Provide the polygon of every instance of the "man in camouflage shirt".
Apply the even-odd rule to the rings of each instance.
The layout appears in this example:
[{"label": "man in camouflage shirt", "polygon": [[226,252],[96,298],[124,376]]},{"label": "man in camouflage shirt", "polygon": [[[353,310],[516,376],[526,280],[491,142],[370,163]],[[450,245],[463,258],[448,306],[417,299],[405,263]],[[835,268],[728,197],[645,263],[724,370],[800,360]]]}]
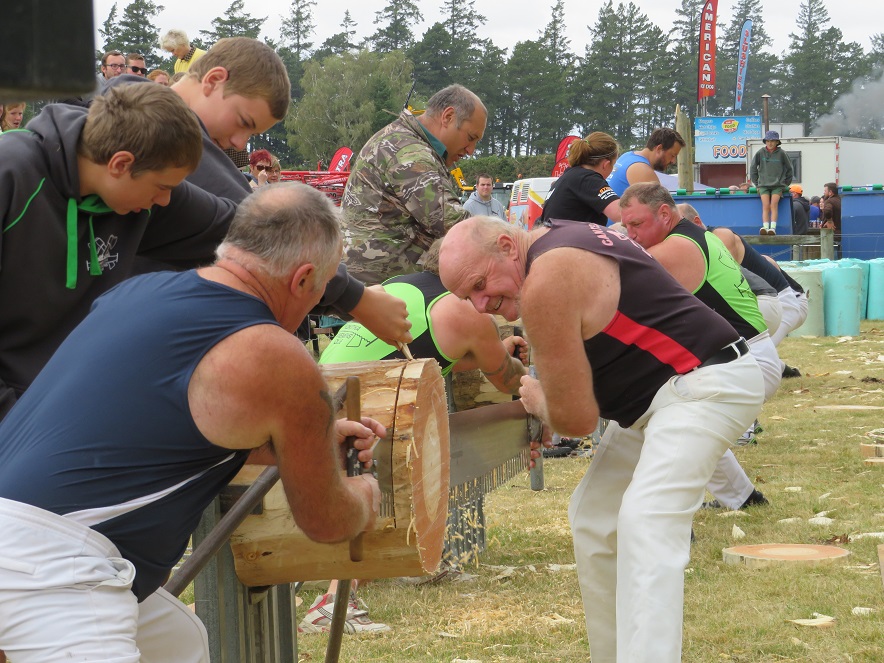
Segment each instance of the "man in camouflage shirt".
[{"label": "man in camouflage shirt", "polygon": [[419,261],[430,245],[456,223],[470,216],[460,202],[457,189],[448,171],[455,162],[474,151],[485,130],[487,112],[479,97],[461,85],[451,85],[431,96],[424,115],[416,116],[405,109],[397,119],[374,135],[361,150],[353,166],[342,202],[345,245],[345,262],[350,273],[368,285],[378,284],[394,276],[419,271]]}]

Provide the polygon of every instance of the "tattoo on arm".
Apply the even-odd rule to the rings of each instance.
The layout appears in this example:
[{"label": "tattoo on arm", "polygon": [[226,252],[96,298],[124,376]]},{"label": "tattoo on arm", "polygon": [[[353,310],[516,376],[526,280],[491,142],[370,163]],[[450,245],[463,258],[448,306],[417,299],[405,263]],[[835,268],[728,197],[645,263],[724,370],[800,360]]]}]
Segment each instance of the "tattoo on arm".
[{"label": "tattoo on arm", "polygon": [[517,393],[519,388],[521,375],[524,373],[521,362],[509,356],[505,356],[503,361],[499,367],[492,371],[488,372],[483,371],[483,375],[490,380],[495,376],[500,375],[502,383],[506,386],[510,393]]}]

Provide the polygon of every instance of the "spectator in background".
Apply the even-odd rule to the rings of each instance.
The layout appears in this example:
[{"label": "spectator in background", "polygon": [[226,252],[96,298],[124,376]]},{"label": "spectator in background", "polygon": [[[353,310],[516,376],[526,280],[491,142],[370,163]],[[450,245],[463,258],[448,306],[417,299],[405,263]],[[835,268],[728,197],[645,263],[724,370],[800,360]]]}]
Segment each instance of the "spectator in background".
[{"label": "spectator in background", "polygon": [[182,30],[175,29],[171,29],[164,34],[160,40],[160,45],[163,50],[173,54],[177,58],[173,68],[176,74],[180,72],[187,72],[192,64],[206,53],[206,51],[195,46],[191,45],[186,33]]},{"label": "spectator in background", "polygon": [[0,131],[4,132],[20,128],[23,120],[23,116],[26,106],[26,102],[15,102],[6,104],[5,109],[0,105]]},{"label": "spectator in background", "polygon": [[147,75],[148,70],[146,66],[144,56],[138,53],[130,53],[126,55],[126,72],[124,72],[143,77]]},{"label": "spectator in background", "polygon": [[768,131],[764,138],[765,147],[757,151],[753,158],[750,170],[750,178],[757,188],[762,204],[762,227],[759,231],[761,235],[776,235],[776,227],[778,219],[778,203],[787,190],[792,181],[793,175],[793,169],[791,161],[784,151],[780,148],[781,142],[777,131]]},{"label": "spectator in background", "polygon": [[807,233],[809,223],[810,203],[803,195],[803,186],[796,184],[792,184],[789,188],[792,198],[793,217],[792,222],[792,233],[796,235],[802,235]]},{"label": "spectator in background", "polygon": [[627,187],[633,184],[641,182],[660,182],[655,172],[664,172],[670,166],[676,163],[677,157],[682,148],[687,144],[684,139],[676,130],[666,127],[661,127],[653,130],[642,150],[626,152],[619,157],[607,179],[611,187],[618,196],[622,196]]},{"label": "spectator in background", "polygon": [[488,173],[480,173],[477,177],[475,189],[464,204],[464,208],[473,216],[487,216],[496,217],[502,220],[506,220],[506,212],[502,204],[492,196],[493,184],[493,179]]},{"label": "spectator in background", "polygon": [[249,157],[249,174],[248,174],[250,186],[254,189],[267,184],[269,180],[272,164],[272,155],[265,149],[260,149],[252,152]]},{"label": "spectator in background", "polygon": [[821,203],[821,217],[823,221],[822,227],[834,229],[835,233],[834,237],[835,245],[835,259],[841,259],[841,240],[842,236],[841,231],[842,224],[841,219],[841,200],[836,183],[831,182],[824,185],[824,194]]},{"label": "spectator in background", "polygon": [[281,165],[279,159],[275,156],[271,154],[271,167],[268,178],[268,183],[276,183],[281,181]]},{"label": "spectator in background", "polygon": [[126,72],[126,59],[120,50],[111,50],[104,54],[101,61],[101,72],[97,78],[98,93],[101,93],[107,85],[108,81]]},{"label": "spectator in background", "polygon": [[173,74],[170,80],[170,84],[173,85],[183,79],[187,72],[181,71]]},{"label": "spectator in background", "polygon": [[818,227],[820,218],[820,196],[813,196],[809,202],[810,206],[809,211],[809,222],[812,227]]},{"label": "spectator in background", "polygon": [[150,72],[147,76],[148,79],[153,81],[159,84],[167,87],[171,85],[170,76],[166,71],[159,69],[155,69]]}]

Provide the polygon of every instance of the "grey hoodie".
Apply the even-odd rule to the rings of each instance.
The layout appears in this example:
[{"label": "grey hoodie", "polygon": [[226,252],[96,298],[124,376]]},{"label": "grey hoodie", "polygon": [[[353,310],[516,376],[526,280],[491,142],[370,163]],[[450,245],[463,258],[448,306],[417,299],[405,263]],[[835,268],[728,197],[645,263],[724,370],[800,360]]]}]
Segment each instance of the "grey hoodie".
[{"label": "grey hoodie", "polygon": [[483,201],[479,196],[477,191],[473,191],[463,207],[473,216],[495,216],[506,221],[506,211],[501,203],[492,197],[489,201]]}]

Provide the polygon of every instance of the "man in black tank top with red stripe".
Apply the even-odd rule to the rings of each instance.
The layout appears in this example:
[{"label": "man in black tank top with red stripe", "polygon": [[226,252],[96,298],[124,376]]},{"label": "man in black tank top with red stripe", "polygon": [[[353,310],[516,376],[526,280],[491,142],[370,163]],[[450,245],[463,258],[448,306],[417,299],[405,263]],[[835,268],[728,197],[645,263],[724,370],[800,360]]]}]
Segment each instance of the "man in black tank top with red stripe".
[{"label": "man in black tank top with red stripe", "polygon": [[758,366],[748,354],[746,343],[726,321],[686,291],[638,245],[622,235],[593,224],[557,221],[530,234],[507,224],[479,216],[456,225],[443,242],[439,271],[445,286],[458,297],[469,299],[477,310],[522,319],[533,349],[539,380],[522,377],[522,403],[559,434],[578,437],[592,433],[600,416],[611,420],[587,474],[571,498],[569,513],[593,663],[633,662],[678,663],[681,659],[684,569],[689,561],[691,519],[702,500],[705,486],[722,454],[753,420],[761,408],[764,386]]}]

